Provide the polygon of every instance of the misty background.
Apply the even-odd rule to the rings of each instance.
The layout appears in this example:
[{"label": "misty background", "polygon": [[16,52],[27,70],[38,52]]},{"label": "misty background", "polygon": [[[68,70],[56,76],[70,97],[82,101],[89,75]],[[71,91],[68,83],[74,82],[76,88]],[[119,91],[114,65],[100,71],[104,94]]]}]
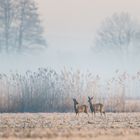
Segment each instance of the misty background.
[{"label": "misty background", "polygon": [[31,70],[35,70],[39,67],[49,67],[53,68],[57,70],[63,69],[64,66],[68,68],[77,69],[84,71],[88,70],[94,73],[97,73],[104,76],[109,76],[114,73],[115,69],[119,69],[122,71],[127,71],[131,73],[135,72],[139,70],[139,66],[138,59],[139,61],[139,56],[131,62],[129,63],[129,67],[125,68],[119,59],[113,55],[105,55],[102,53],[93,53],[94,42],[94,38],[97,30],[100,26],[102,22],[106,17],[110,17],[115,12],[119,13],[124,12],[128,12],[131,16],[135,18],[139,21],[139,17],[138,15],[140,11],[139,5],[137,0],[133,1],[122,0],[114,1],[108,0],[104,1],[98,0],[87,0],[89,1],[81,0],[74,0],[68,1],[62,0],[56,1],[58,0],[44,0],[38,1],[36,0],[42,23],[45,30],[45,37],[47,41],[47,48],[45,51],[41,52],[18,54],[9,54],[11,55],[4,54],[0,54],[0,61],[1,67],[0,72],[9,72],[9,70],[15,71],[24,72],[29,69]]},{"label": "misty background", "polygon": [[73,111],[73,105],[72,98],[76,98],[79,101],[87,104],[87,96],[94,96],[94,102],[100,102],[105,105],[107,111],[115,112],[140,111],[139,101],[140,81],[140,65],[139,61],[140,57],[140,22],[139,15],[140,9],[138,0],[129,1],[125,0],[111,1],[113,0],[73,0],[69,1],[63,0],[10,0],[5,1],[0,0],[0,74],[0,112],[52,112],[56,111],[61,112]]}]

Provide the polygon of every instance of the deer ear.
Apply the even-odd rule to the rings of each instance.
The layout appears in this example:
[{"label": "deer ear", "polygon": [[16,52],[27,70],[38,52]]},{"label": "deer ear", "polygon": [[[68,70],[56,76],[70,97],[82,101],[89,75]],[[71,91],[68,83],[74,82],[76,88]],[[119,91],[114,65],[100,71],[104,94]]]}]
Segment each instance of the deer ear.
[{"label": "deer ear", "polygon": [[88,98],[89,99],[90,99],[89,95]]},{"label": "deer ear", "polygon": [[91,97],[92,100],[94,97]]}]

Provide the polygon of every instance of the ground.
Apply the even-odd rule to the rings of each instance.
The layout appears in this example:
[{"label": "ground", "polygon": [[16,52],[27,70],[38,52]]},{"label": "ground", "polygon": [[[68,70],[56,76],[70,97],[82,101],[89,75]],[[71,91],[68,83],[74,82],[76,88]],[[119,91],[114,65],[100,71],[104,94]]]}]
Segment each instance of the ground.
[{"label": "ground", "polygon": [[89,117],[85,114],[79,114],[81,115],[76,117],[74,113],[36,113],[14,114],[7,114],[3,113],[5,114],[0,114],[0,140],[20,140],[18,139],[31,140],[36,139],[36,140],[40,139],[61,140],[82,140],[87,139],[85,140],[90,140],[94,138],[94,140],[139,140],[140,138],[140,113],[107,113],[105,117],[98,114],[93,119],[91,113]]}]

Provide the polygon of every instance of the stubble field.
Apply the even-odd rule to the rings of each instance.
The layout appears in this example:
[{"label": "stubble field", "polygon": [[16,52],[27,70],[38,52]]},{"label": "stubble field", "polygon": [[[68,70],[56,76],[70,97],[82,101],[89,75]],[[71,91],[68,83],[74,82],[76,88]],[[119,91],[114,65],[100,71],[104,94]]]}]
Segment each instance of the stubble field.
[{"label": "stubble field", "polygon": [[105,118],[103,115],[101,118],[100,114],[97,114],[95,118],[92,119],[92,116],[89,117],[85,114],[80,114],[80,116],[76,118],[74,113],[36,113],[14,114],[7,114],[3,113],[5,114],[0,114],[0,140],[17,140],[21,139],[30,140],[36,139],[36,140],[40,139],[63,140],[81,140],[85,139],[90,140],[92,139],[97,140],[138,140],[140,139],[140,113],[107,113]]}]

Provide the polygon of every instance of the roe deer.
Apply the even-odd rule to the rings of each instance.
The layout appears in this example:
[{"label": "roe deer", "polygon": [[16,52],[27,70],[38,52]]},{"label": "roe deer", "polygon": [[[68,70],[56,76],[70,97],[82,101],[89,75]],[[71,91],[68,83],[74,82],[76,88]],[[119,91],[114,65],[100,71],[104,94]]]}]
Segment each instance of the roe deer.
[{"label": "roe deer", "polygon": [[77,113],[79,117],[79,113],[83,112],[87,114],[89,117],[88,110],[87,112],[88,106],[86,105],[79,105],[79,104],[75,98],[73,98],[74,104],[74,109],[77,117]]},{"label": "roe deer", "polygon": [[96,112],[100,112],[100,113],[102,117],[102,113],[103,113],[105,117],[104,105],[100,103],[92,104],[91,99],[92,101],[93,97],[88,97],[88,101],[90,106],[90,109],[92,113],[92,117],[93,117],[93,113],[94,111],[94,115],[95,117]]}]

